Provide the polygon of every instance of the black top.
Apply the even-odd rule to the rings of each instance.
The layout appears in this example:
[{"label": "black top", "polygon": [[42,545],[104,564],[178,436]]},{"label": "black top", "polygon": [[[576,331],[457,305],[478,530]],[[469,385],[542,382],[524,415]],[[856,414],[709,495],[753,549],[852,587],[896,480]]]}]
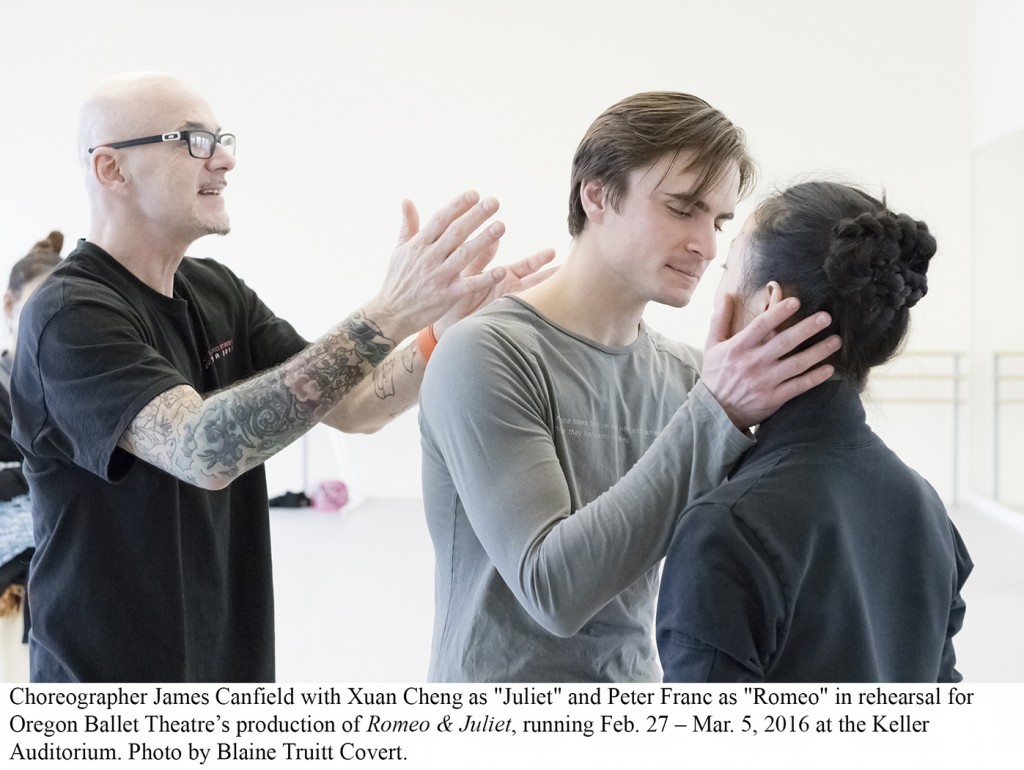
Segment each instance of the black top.
[{"label": "black top", "polygon": [[219,389],[284,361],[307,344],[287,323],[279,319],[229,269],[213,261],[185,258],[175,276],[173,298],[154,292],[98,247],[83,241],[35,293],[24,308],[13,375],[14,436],[25,455],[25,470],[34,504],[36,550],[30,575],[30,604],[32,613],[31,672],[33,681],[271,681],[274,677],[273,605],[268,501],[263,467],[246,472],[224,490],[211,492],[189,485],[117,448],[117,441],[136,414],[158,394],[186,382],[203,394]]},{"label": "black top", "polygon": [[10,391],[10,380],[12,360],[6,351],[0,357],[0,463],[13,464],[0,469],[0,501],[6,501],[27,493],[28,487],[21,468],[22,455],[12,437],[12,421]]},{"label": "black top", "polygon": [[868,428],[857,390],[846,382],[828,382],[785,405],[758,430],[758,443],[744,456],[726,483],[694,505],[682,516],[666,559],[659,601],[657,636],[666,681],[893,682],[959,681],[951,639],[962,625],[965,607],[959,592],[973,565],[964,545],[933,488],[905,464]]}]

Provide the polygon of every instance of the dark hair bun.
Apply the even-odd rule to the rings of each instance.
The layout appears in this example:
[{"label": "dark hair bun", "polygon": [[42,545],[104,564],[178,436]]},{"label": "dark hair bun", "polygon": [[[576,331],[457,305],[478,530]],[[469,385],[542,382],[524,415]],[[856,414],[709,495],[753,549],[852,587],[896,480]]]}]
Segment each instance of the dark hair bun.
[{"label": "dark hair bun", "polygon": [[30,249],[29,254],[33,254],[39,252],[50,252],[60,254],[64,241],[64,237],[62,233],[58,231],[51,231],[46,238],[38,242]]},{"label": "dark hair bun", "polygon": [[878,311],[877,322],[886,323],[899,311],[914,306],[927,292],[927,272],[929,261],[936,251],[936,242],[924,222],[917,221],[904,214],[898,215],[888,210],[864,212],[855,217],[842,220],[833,229],[829,252],[824,263],[824,269],[830,285],[837,294],[847,300]]}]

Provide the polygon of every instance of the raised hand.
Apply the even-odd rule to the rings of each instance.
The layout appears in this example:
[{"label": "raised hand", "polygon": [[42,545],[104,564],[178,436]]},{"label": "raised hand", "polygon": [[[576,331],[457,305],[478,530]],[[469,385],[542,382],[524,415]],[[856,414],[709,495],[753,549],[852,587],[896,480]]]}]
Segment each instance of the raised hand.
[{"label": "raised hand", "polygon": [[799,346],[829,326],[830,318],[827,313],[817,313],[785,329],[779,328],[799,310],[799,300],[791,297],[771,306],[735,335],[730,336],[734,297],[727,294],[713,316],[706,344],[702,380],[736,426],[745,429],[762,422],[786,402],[829,379],[835,372],[831,365],[816,366],[838,350],[841,344],[838,335],[831,336],[798,353],[789,355]]},{"label": "raised hand", "polygon": [[[392,255],[383,285],[377,297],[367,308],[369,314],[396,339],[401,339],[439,318],[457,304],[469,297],[485,294],[506,277],[505,267],[484,270],[496,252],[498,242],[505,230],[501,222],[492,223],[475,236],[471,237],[498,210],[498,202],[493,198],[481,199],[476,192],[470,191],[454,199],[439,211],[420,229],[417,211],[411,201],[403,201],[403,219],[397,247]],[[475,270],[466,269],[475,264]]]}]

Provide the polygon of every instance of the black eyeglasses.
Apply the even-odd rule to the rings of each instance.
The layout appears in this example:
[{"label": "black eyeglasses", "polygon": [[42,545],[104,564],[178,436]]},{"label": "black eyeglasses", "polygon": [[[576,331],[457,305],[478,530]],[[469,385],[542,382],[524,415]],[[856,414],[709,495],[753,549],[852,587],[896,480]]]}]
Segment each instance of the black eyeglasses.
[{"label": "black eyeglasses", "polygon": [[140,145],[173,141],[186,141],[191,157],[199,159],[207,159],[211,158],[219,142],[233,157],[236,147],[236,139],[234,134],[228,133],[217,134],[204,130],[183,130],[129,140],[98,145],[87,150],[90,154],[100,147],[105,147],[116,149]]}]

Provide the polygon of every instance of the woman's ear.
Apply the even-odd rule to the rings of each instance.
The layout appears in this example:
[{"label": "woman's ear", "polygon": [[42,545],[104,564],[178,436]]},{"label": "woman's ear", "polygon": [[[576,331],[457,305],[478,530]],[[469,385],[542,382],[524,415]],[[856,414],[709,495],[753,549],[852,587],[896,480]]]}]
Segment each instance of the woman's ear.
[{"label": "woman's ear", "polygon": [[772,307],[788,297],[788,295],[777,281],[770,281],[763,290],[766,294],[766,300],[765,309]]},{"label": "woman's ear", "polygon": [[603,219],[604,214],[608,206],[607,190],[599,179],[587,179],[582,183],[580,191],[581,203],[588,220],[599,224]]}]

